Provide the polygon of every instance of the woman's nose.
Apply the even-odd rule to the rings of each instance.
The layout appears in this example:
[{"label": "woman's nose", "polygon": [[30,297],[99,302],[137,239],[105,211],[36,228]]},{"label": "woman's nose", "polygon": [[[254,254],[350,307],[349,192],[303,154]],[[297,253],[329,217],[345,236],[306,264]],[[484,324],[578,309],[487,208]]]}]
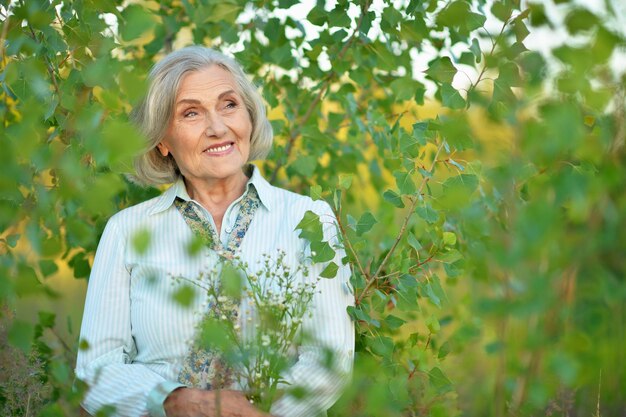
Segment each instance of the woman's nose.
[{"label": "woman's nose", "polygon": [[225,135],[227,131],[227,127],[222,118],[219,114],[207,114],[207,124],[205,134],[210,137],[215,137],[219,138]]}]

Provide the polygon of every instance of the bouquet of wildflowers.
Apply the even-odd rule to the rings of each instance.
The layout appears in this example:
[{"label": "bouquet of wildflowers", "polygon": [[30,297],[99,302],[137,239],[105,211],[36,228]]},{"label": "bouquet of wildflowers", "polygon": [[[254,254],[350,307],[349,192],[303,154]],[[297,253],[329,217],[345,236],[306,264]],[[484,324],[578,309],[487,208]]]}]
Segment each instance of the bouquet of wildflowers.
[{"label": "bouquet of wildflowers", "polygon": [[317,279],[309,279],[308,268],[302,262],[294,268],[286,263],[284,251],[279,251],[275,257],[264,255],[256,272],[252,273],[248,265],[236,257],[224,261],[219,271],[217,269],[194,280],[188,280],[206,291],[210,308],[201,324],[200,343],[208,350],[215,352],[221,360],[212,361],[209,377],[213,388],[225,387],[236,381],[246,393],[249,400],[262,410],[267,412],[280,394],[278,389],[283,371],[290,365],[290,354],[301,336],[301,325],[305,316],[310,313],[309,307],[316,290]]}]

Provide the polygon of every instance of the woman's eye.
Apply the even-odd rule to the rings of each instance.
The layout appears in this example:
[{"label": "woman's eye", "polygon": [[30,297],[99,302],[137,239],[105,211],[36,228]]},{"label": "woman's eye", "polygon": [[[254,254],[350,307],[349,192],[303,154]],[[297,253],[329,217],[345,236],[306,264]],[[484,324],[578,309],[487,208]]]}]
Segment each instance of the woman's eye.
[{"label": "woman's eye", "polygon": [[233,101],[228,101],[226,104],[226,108],[235,108],[237,107],[237,103]]},{"label": "woman's eye", "polygon": [[190,110],[183,113],[184,117],[192,117],[197,115],[198,113],[196,111]]}]

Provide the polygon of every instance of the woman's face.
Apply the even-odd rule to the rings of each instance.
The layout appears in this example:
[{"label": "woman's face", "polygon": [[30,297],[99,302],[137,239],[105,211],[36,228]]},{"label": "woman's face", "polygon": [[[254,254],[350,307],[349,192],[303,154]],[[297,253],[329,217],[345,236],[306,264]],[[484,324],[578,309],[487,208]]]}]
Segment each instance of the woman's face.
[{"label": "woman's face", "polygon": [[189,72],[181,81],[177,94],[173,115],[164,138],[157,147],[164,157],[171,153],[185,179],[190,181],[199,180],[211,181],[227,179],[242,174],[242,168],[249,158],[252,127],[251,119],[231,73],[217,65],[212,65],[197,71]]}]

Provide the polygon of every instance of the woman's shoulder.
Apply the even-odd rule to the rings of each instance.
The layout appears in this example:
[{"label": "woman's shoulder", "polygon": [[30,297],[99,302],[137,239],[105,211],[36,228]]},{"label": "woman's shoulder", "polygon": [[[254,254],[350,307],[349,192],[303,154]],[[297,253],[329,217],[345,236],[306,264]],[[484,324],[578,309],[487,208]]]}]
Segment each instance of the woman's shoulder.
[{"label": "woman's shoulder", "polygon": [[125,229],[143,224],[150,219],[154,218],[154,215],[163,211],[165,197],[163,194],[139,203],[123,208],[112,216],[107,223],[117,226],[118,228]]},{"label": "woman's shoulder", "polygon": [[306,211],[312,211],[319,215],[327,215],[333,212],[330,206],[326,201],[319,199],[315,200],[311,197],[278,187],[273,186],[274,196],[273,203],[280,211],[302,217]]},{"label": "woman's shoulder", "polygon": [[318,214],[327,214],[332,212],[329,204],[322,200],[315,200],[308,196],[297,193],[271,184],[263,177],[255,166],[252,166],[253,172],[251,181],[257,189],[261,201],[270,211],[274,211],[286,219],[297,217],[301,219],[303,214],[307,211],[312,211]]}]

